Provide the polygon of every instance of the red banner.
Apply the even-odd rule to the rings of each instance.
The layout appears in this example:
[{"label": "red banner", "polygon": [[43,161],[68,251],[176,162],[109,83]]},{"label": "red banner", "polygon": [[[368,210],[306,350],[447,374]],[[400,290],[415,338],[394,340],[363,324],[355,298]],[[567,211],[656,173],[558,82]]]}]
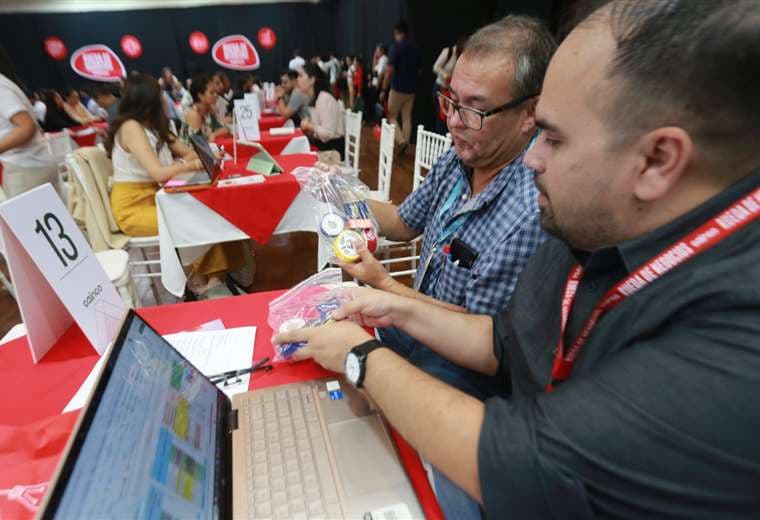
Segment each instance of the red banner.
[{"label": "red banner", "polygon": [[107,46],[100,44],[95,44],[82,47],[76,50],[72,55],[70,61],[71,66],[74,71],[81,76],[95,81],[116,82],[125,77],[126,77],[126,70],[123,64],[117,55]]},{"label": "red banner", "polygon": [[56,36],[52,36],[45,39],[44,43],[44,47],[45,51],[51,58],[59,61],[65,59],[67,55],[68,51],[66,46],[60,38]]},{"label": "red banner", "polygon": [[223,67],[234,70],[254,70],[259,68],[260,64],[258,53],[252,43],[244,35],[231,35],[223,38],[216,42],[212,50],[212,57],[217,64]]},{"label": "red banner", "polygon": [[265,27],[260,29],[257,36],[259,45],[263,48],[269,50],[275,47],[277,39],[276,38],[276,34],[271,28]]},{"label": "red banner", "polygon": [[209,49],[209,41],[207,37],[203,32],[199,31],[193,31],[189,36],[188,42],[192,50],[197,54],[201,55],[206,53]]},{"label": "red banner", "polygon": [[137,59],[141,56],[143,52],[143,48],[141,42],[135,35],[127,34],[121,37],[120,44],[122,50],[126,56],[132,59]]}]

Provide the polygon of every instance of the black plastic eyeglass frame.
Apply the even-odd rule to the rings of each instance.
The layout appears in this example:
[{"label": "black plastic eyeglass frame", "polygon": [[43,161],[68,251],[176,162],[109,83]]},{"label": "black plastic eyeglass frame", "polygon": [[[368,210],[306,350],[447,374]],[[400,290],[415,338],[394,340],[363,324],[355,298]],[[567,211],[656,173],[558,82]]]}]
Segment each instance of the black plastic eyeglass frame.
[{"label": "black plastic eyeglass frame", "polygon": [[[485,118],[498,113],[516,108],[526,101],[539,95],[537,94],[531,94],[513,100],[495,108],[486,111],[482,111],[478,109],[461,105],[441,92],[438,93],[439,100],[439,104],[444,100],[450,104],[452,108],[449,112],[442,107],[444,114],[448,117],[452,116],[454,111],[458,111],[464,125],[473,130],[481,130]],[[466,110],[480,116],[480,124],[478,128],[474,128],[464,123],[464,119],[461,112],[462,109]]]}]

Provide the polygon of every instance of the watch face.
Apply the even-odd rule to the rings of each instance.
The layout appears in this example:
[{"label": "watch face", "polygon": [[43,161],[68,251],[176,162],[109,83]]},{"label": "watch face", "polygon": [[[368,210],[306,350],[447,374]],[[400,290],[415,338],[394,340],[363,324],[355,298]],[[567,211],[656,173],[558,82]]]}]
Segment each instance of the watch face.
[{"label": "watch face", "polygon": [[356,384],[359,378],[360,374],[360,365],[358,357],[353,353],[348,353],[346,357],[345,364],[345,373],[347,378],[351,383]]}]

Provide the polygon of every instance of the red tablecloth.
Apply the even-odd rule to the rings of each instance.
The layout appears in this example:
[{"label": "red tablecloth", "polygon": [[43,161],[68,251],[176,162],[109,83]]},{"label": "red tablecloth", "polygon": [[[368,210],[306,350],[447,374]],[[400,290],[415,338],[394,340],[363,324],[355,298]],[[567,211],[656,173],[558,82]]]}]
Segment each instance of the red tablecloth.
[{"label": "red tablecloth", "polygon": [[[280,154],[287,144],[294,138],[299,137],[304,135],[300,129],[295,129],[294,134],[272,136],[268,130],[260,130],[261,138],[259,142],[271,155],[276,155]],[[232,136],[226,136],[215,139],[215,143],[219,146],[224,146],[226,152],[233,155],[233,140]],[[256,152],[256,148],[238,144],[237,152],[239,161],[242,158],[250,158]]]},{"label": "red tablecloth", "polygon": [[278,115],[270,114],[265,114],[260,117],[259,124],[260,131],[268,130],[272,128],[280,128],[285,124],[286,120],[282,117]]},{"label": "red tablecloth", "polygon": [[[74,394],[96,362],[98,356],[75,324],[36,366],[32,362],[24,336],[0,347],[0,395],[4,396],[0,403],[0,484],[0,515],[7,518],[31,518],[45,491],[39,485],[48,481],[73,426],[76,413],[60,415],[61,411]],[[266,322],[269,302],[283,291],[275,291],[215,300],[140,309],[138,313],[163,335],[192,329],[205,322],[220,318],[227,328],[257,325],[254,353],[255,360],[273,356],[272,331]],[[427,518],[436,519],[443,518],[417,455],[398,435],[394,435],[402,460],[417,493]],[[250,388],[261,388],[327,376],[329,373],[310,360],[296,364],[279,366],[270,372],[257,373],[251,379]]]},{"label": "red tablecloth", "polygon": [[[308,154],[294,154],[283,156],[274,156],[275,160],[282,166],[286,173],[266,178],[265,183],[228,187],[215,187],[204,190],[190,192],[199,200],[259,243],[266,244],[293,201],[300,191],[300,186],[290,172],[299,166],[312,166],[316,161],[316,156]],[[237,174],[248,175],[252,173],[246,170],[247,160],[239,159],[238,163],[226,162],[223,172],[222,178]]]}]

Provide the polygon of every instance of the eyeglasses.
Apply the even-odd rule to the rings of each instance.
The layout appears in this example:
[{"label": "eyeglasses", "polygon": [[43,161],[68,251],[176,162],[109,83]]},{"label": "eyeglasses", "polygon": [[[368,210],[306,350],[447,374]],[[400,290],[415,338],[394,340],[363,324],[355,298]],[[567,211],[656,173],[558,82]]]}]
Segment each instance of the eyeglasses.
[{"label": "eyeglasses", "polygon": [[448,118],[450,117],[457,111],[462,122],[467,128],[474,130],[481,130],[485,118],[495,114],[515,108],[519,106],[526,101],[537,96],[539,94],[530,94],[511,101],[505,104],[487,111],[478,110],[474,108],[461,105],[442,92],[438,92],[439,105],[442,113]]}]

